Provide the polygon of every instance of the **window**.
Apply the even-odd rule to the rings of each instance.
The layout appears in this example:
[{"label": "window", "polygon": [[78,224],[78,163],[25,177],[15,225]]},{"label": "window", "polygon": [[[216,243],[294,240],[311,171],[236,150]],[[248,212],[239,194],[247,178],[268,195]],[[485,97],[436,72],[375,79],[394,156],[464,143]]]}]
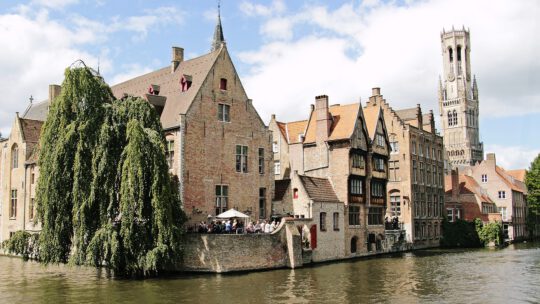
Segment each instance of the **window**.
[{"label": "window", "polygon": [[412,143],[412,154],[415,155],[416,155],[416,141],[413,140]]},{"label": "window", "polygon": [[12,190],[11,191],[11,203],[9,215],[10,218],[15,218],[17,215],[17,191],[18,190],[14,189]]},{"label": "window", "polygon": [[335,231],[339,231],[339,214],[338,212],[334,212],[333,215],[333,230]]},{"label": "window", "polygon": [[501,215],[503,221],[504,221],[508,220],[507,215],[507,208],[505,207],[499,207],[498,209]]},{"label": "window", "polygon": [[418,152],[419,152],[419,156],[423,156],[424,150],[424,146],[422,142],[419,143]]},{"label": "window", "polygon": [[506,196],[505,191],[498,191],[498,198],[501,199],[506,199]]},{"label": "window", "polygon": [[277,141],[274,141],[272,147],[273,153],[277,153],[279,152],[279,148],[278,143]]},{"label": "window", "polygon": [[483,174],[482,173],[481,178],[482,183],[487,183],[488,181],[488,179],[487,174]]},{"label": "window", "polygon": [[31,172],[30,181],[33,186],[35,183],[35,168],[33,165],[31,168]]},{"label": "window", "polygon": [[166,145],[166,152],[165,154],[167,162],[168,165],[171,170],[173,169],[174,157],[174,140],[167,140]]},{"label": "window", "polygon": [[353,195],[362,195],[363,193],[363,189],[362,180],[358,179],[350,179],[350,194]]},{"label": "window", "polygon": [[275,161],[274,164],[274,171],[275,175],[280,175],[280,163],[279,161]]},{"label": "window", "polygon": [[435,165],[432,165],[432,181],[433,185],[437,185],[438,181],[437,174],[437,169]]},{"label": "window", "polygon": [[381,207],[369,207],[368,221],[368,225],[382,225],[383,223],[383,208]]},{"label": "window", "polygon": [[248,172],[248,168],[247,164],[248,160],[248,146],[236,145],[236,171],[239,172],[246,173]]},{"label": "window", "polygon": [[259,174],[264,174],[264,148],[260,148],[258,149],[259,159]]},{"label": "window", "polygon": [[400,179],[399,174],[399,161],[389,161],[389,180],[392,181],[397,181]]},{"label": "window", "polygon": [[385,195],[384,187],[383,183],[374,181],[372,181],[371,186],[372,193],[372,197],[384,197]]},{"label": "window", "polygon": [[454,209],[448,208],[447,211],[447,218],[448,222],[452,222],[454,221],[453,214]]},{"label": "window", "polygon": [[227,90],[227,79],[223,78],[221,78],[220,81],[220,90]]},{"label": "window", "polygon": [[425,157],[429,159],[430,157],[430,149],[428,145],[426,143],[425,149],[426,149],[425,153]]},{"label": "window", "polygon": [[266,188],[259,188],[259,218],[266,218]]},{"label": "window", "polygon": [[396,141],[392,141],[391,143],[390,141],[390,146],[392,151],[390,152],[394,154],[399,152],[399,143]]},{"label": "window", "polygon": [[321,212],[320,215],[320,231],[326,231],[326,212]]},{"label": "window", "polygon": [[378,157],[374,157],[374,164],[375,170],[380,172],[384,172],[385,167],[384,166],[384,159]]},{"label": "window", "polygon": [[413,183],[417,183],[417,164],[415,160],[413,160]]},{"label": "window", "polygon": [[14,144],[11,151],[12,169],[14,169],[18,168],[18,163],[19,153],[18,146],[15,144]]},{"label": "window", "polygon": [[220,215],[219,214],[224,212],[227,210],[228,200],[228,186],[226,185],[216,185],[216,215]]},{"label": "window", "polygon": [[358,168],[362,169],[365,168],[365,160],[363,155],[357,154],[353,154],[352,157],[352,167],[354,168]]},{"label": "window", "polygon": [[298,190],[299,189],[295,188],[293,190],[293,197],[294,199],[298,199]]},{"label": "window", "polygon": [[424,166],[423,162],[420,162],[420,170],[419,174],[420,178],[420,183],[423,184],[424,182],[424,177],[425,179],[424,172]]},{"label": "window", "polygon": [[29,212],[29,219],[32,220],[34,219],[34,213],[35,199],[33,198],[30,199]]},{"label": "window", "polygon": [[400,196],[398,195],[391,195],[390,197],[391,211],[391,215],[394,216],[399,216],[401,215],[401,211]]},{"label": "window", "polygon": [[449,52],[449,60],[452,64],[453,60],[453,50],[450,46],[448,50]]},{"label": "window", "polygon": [[230,122],[230,105],[224,104],[218,104],[218,120],[224,122]]},{"label": "window", "polygon": [[382,147],[386,146],[385,145],[385,139],[383,134],[377,133],[376,136],[376,145]]},{"label": "window", "polygon": [[419,222],[416,222],[415,220],[414,227],[415,227],[414,230],[415,239],[419,239],[421,235]]},{"label": "window", "polygon": [[455,127],[458,123],[457,113],[455,109],[453,112],[453,124]]},{"label": "window", "polygon": [[351,205],[347,208],[349,208],[349,225],[351,226],[355,226],[360,225],[360,207],[358,206],[353,206]]}]

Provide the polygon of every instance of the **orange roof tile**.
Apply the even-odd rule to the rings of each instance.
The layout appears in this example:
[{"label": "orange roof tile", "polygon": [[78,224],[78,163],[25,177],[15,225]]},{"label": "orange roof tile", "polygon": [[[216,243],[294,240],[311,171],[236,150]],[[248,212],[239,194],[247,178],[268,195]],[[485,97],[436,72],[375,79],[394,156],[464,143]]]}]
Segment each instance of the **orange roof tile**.
[{"label": "orange roof tile", "polygon": [[515,182],[507,177],[510,177],[510,175],[502,168],[498,166],[496,166],[496,172],[507,185],[509,187],[514,191],[521,192],[525,192],[525,189],[523,189],[514,183]]},{"label": "orange roof tile", "polygon": [[525,178],[526,176],[527,170],[523,169],[519,169],[515,170],[510,170],[506,171],[506,173],[513,177],[513,178],[522,182],[525,182]]},{"label": "orange roof tile", "polygon": [[[332,105],[329,107],[329,111],[332,117],[332,124],[330,128],[329,141],[347,139],[351,137],[354,131],[360,105],[359,103],[352,103],[354,104],[340,105]],[[304,143],[312,143],[316,141],[316,115],[312,111],[308,124]]]},{"label": "orange roof tile", "polygon": [[308,121],[307,120],[304,120],[300,121],[290,122],[286,124],[286,137],[289,143],[289,144],[298,143],[300,142],[299,137],[300,135],[304,135],[305,134]]},{"label": "orange roof tile", "polygon": [[375,138],[375,135],[377,127],[378,119],[380,115],[380,110],[381,112],[380,106],[373,106],[369,105],[371,106],[367,106],[363,109],[364,117],[364,118],[366,122],[366,126],[368,130],[369,136],[372,140]]}]

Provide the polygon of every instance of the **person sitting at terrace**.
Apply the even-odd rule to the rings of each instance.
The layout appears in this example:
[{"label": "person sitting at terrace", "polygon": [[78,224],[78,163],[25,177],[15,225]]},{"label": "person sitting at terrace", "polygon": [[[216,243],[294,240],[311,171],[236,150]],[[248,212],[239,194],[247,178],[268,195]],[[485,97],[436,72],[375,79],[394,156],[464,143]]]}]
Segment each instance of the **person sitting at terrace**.
[{"label": "person sitting at terrace", "polygon": [[264,227],[264,232],[266,233],[270,233],[271,231],[271,224],[268,222],[267,221]]},{"label": "person sitting at terrace", "polygon": [[255,231],[255,225],[254,227],[253,222],[250,221],[247,226],[246,228],[246,232],[249,233],[254,233]]},{"label": "person sitting at terrace", "polygon": [[262,223],[261,224],[259,220],[258,220],[255,225],[254,227],[254,231],[255,233],[259,233],[263,231],[264,230],[263,225],[264,225],[263,223],[265,222]]},{"label": "person sitting at terrace", "polygon": [[232,224],[232,232],[235,233],[236,233],[236,231],[238,227],[238,223],[236,219],[235,218]]},{"label": "person sitting at terrace", "polygon": [[230,233],[232,229],[231,223],[230,220],[227,220],[225,224],[225,233]]}]

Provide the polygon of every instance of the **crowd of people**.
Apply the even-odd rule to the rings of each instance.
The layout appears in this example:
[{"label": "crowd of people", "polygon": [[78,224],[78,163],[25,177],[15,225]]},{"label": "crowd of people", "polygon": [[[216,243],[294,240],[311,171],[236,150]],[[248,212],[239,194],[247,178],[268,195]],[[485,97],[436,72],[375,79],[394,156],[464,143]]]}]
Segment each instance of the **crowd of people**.
[{"label": "crowd of people", "polygon": [[199,223],[196,231],[200,233],[231,234],[240,234],[247,233],[251,234],[256,233],[271,233],[278,227],[279,223],[275,221],[265,221],[265,220],[253,222],[251,221],[245,226],[243,222],[236,219],[232,220],[228,219],[226,220],[212,220],[211,222],[207,223],[203,221]]}]

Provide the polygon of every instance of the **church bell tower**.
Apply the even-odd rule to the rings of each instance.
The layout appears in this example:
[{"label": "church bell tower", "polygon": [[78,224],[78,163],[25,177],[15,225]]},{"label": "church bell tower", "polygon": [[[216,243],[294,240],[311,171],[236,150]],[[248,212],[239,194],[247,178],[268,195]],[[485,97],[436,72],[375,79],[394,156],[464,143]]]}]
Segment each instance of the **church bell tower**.
[{"label": "church bell tower", "polygon": [[479,138],[479,110],[478,91],[475,76],[471,77],[471,71],[470,54],[471,48],[469,31],[464,28],[460,30],[453,29],[449,32],[443,31],[441,35],[441,41],[443,65],[443,76],[439,78],[439,107],[445,147],[451,167],[465,166],[472,165],[483,159],[483,144]]}]

